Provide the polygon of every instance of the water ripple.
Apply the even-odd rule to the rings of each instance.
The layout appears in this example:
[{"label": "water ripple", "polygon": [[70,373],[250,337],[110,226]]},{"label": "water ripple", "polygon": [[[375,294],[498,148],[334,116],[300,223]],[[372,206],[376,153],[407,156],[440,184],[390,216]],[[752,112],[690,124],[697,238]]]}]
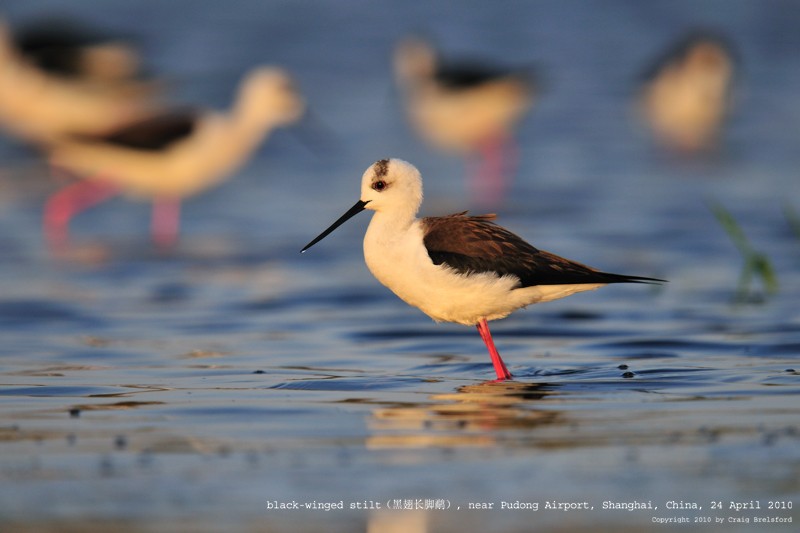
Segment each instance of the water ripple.
[{"label": "water ripple", "polygon": [[403,377],[379,377],[347,378],[335,376],[322,379],[302,379],[283,382],[269,388],[276,389],[309,390],[330,391],[368,391],[401,389],[416,386],[429,380],[421,378]]},{"label": "water ripple", "polygon": [[63,323],[69,325],[88,326],[95,327],[104,323],[100,318],[81,312],[67,304],[51,300],[43,300],[24,299],[20,300],[8,300],[0,302],[0,328],[31,328],[58,323]]},{"label": "water ripple", "polygon": [[675,352],[684,353],[691,352],[710,353],[741,352],[744,348],[739,344],[735,343],[704,341],[695,339],[691,340],[672,338],[668,339],[660,338],[648,338],[646,339],[635,339],[621,340],[581,345],[586,349],[596,349],[610,351],[632,351],[647,355],[665,350],[669,353]]},{"label": "water ripple", "polygon": [[52,397],[84,397],[114,395],[124,394],[130,392],[130,390],[116,387],[76,386],[49,386],[44,385],[40,386],[0,388],[0,396]]}]

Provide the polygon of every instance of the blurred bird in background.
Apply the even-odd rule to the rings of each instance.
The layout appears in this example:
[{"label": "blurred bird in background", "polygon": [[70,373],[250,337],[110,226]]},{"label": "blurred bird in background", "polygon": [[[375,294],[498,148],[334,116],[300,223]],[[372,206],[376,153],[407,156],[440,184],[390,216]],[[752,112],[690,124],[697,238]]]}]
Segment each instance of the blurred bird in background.
[{"label": "blurred bird in background", "polygon": [[249,73],[241,83],[237,98],[229,113],[223,114],[205,110],[181,109],[154,114],[140,121],[131,123],[104,136],[73,136],[60,142],[50,150],[49,161],[53,167],[78,179],[51,196],[45,205],[44,226],[48,242],[57,250],[67,243],[69,221],[77,213],[119,194],[153,200],[152,230],[155,243],[162,248],[173,245],[178,233],[180,200],[219,184],[246,162],[271,130],[294,123],[303,115],[305,104],[289,75],[278,68],[259,67]]},{"label": "blurred bird in background", "polygon": [[693,32],[671,48],[645,72],[637,103],[641,115],[652,131],[658,143],[677,154],[686,155],[712,152],[717,148],[725,121],[731,111],[731,92],[737,69],[737,63],[732,47],[722,38],[707,32]]},{"label": "blurred bird in background", "polygon": [[142,74],[140,58],[132,39],[101,32],[99,29],[87,27],[76,21],[64,18],[49,18],[36,21],[15,31],[13,35],[13,43],[20,55],[38,68],[51,74],[69,78],[111,82],[135,79]]},{"label": "blurred bird in background", "polygon": [[0,19],[0,127],[24,142],[44,148],[72,135],[102,135],[153,112],[160,92],[160,84],[143,78],[138,54],[134,46],[124,41],[101,35],[64,19],[43,20],[28,28],[14,32]]},{"label": "blurred bird in background", "polygon": [[396,81],[402,93],[410,122],[420,136],[437,149],[456,153],[471,158],[469,189],[473,204],[485,208],[495,207],[503,202],[517,165],[518,155],[513,132],[517,124],[531,109],[536,95],[536,87],[532,69],[509,70],[501,67],[473,61],[443,62],[429,43],[418,37],[410,37],[401,41],[395,48],[394,65]]}]

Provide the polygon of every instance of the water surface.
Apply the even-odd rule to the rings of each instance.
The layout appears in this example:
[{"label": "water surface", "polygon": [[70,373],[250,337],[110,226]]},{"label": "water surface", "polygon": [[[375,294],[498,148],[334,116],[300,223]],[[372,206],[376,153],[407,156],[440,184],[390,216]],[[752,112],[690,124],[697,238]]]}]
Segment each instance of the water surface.
[{"label": "water surface", "polygon": [[[800,78],[799,8],[783,2],[539,2],[528,5],[465,2],[402,6],[388,3],[170,2],[75,3],[72,13],[140,37],[152,69],[175,77],[175,100],[224,107],[241,74],[256,63],[281,63],[295,75],[325,133],[322,146],[297,131],[277,131],[234,180],[185,203],[181,244],[169,254],[154,251],[147,238],[148,206],[120,199],[83,214],[72,224],[75,242],[68,257],[52,258],[40,238],[41,204],[55,186],[34,155],[4,137],[0,183],[0,522],[3,530],[122,530],[382,531],[401,520],[406,531],[630,530],[677,529],[653,520],[688,517],[684,531],[794,531],[795,524],[726,522],[730,518],[797,517],[794,509],[767,510],[768,501],[800,503],[800,430],[797,413],[800,363],[800,242],[786,214],[800,209],[797,91]],[[356,200],[360,175],[376,158],[407,158],[422,169],[426,187],[425,216],[470,208],[462,160],[432,151],[415,138],[403,118],[387,60],[396,39],[417,29],[431,32],[450,53],[473,52],[542,67],[547,89],[519,132],[522,159],[511,199],[497,210],[501,223],[542,248],[610,271],[670,279],[665,287],[614,286],[524,310],[492,325],[495,341],[516,379],[499,384],[475,329],[434,323],[374,281],[362,262],[360,241],[370,216],[363,214],[302,256],[298,250]],[[712,159],[676,161],[656,149],[630,113],[633,79],[646,62],[682,30],[693,25],[716,26],[736,41],[745,67],[722,151]],[[743,259],[709,209],[712,203],[726,207],[775,269],[780,289],[769,295],[755,279],[744,297],[736,298]],[[62,2],[10,2],[4,11],[13,24],[37,16]],[[601,510],[604,501],[649,504],[653,510]],[[590,503],[591,510],[548,510],[545,503]],[[500,510],[501,502],[538,503],[539,510]],[[269,507],[293,501],[316,504],[317,509],[281,510]],[[730,502],[760,501],[761,510],[730,510]],[[469,510],[470,502],[492,503],[493,510]],[[723,518],[724,527],[694,521]]]}]

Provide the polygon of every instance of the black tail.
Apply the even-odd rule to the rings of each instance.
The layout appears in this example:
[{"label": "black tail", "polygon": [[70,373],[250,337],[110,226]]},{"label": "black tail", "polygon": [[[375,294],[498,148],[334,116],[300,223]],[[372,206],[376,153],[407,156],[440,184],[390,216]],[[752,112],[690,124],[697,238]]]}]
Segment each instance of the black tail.
[{"label": "black tail", "polygon": [[667,283],[669,281],[661,279],[646,277],[615,274],[612,273],[598,272],[600,278],[599,282],[610,283],[632,283],[655,284]]}]

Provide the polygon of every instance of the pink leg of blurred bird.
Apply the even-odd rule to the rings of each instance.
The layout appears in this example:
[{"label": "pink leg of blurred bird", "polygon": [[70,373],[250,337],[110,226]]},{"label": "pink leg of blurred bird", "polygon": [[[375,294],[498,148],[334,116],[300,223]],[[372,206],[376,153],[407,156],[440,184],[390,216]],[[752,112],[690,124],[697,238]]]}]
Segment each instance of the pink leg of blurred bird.
[{"label": "pink leg of blurred bird", "polygon": [[153,206],[151,228],[153,239],[158,248],[165,249],[172,247],[176,241],[179,230],[180,216],[180,200],[168,197],[154,199]]},{"label": "pink leg of blurred bird", "polygon": [[503,202],[510,184],[510,180],[516,170],[517,162],[517,151],[512,139],[508,135],[499,134],[483,140],[477,147],[479,154],[479,159],[473,165],[470,185],[473,203],[483,208],[496,208]]},{"label": "pink leg of blurred bird", "polygon": [[486,319],[482,319],[477,325],[477,328],[488,349],[498,380],[504,380],[512,378],[512,374],[508,370],[501,358],[494,344]]},{"label": "pink leg of blurred bird", "polygon": [[45,204],[43,222],[46,239],[50,245],[56,248],[63,248],[68,242],[70,220],[77,214],[118,194],[119,190],[115,185],[93,180],[80,180],[69,184],[50,196]]}]

